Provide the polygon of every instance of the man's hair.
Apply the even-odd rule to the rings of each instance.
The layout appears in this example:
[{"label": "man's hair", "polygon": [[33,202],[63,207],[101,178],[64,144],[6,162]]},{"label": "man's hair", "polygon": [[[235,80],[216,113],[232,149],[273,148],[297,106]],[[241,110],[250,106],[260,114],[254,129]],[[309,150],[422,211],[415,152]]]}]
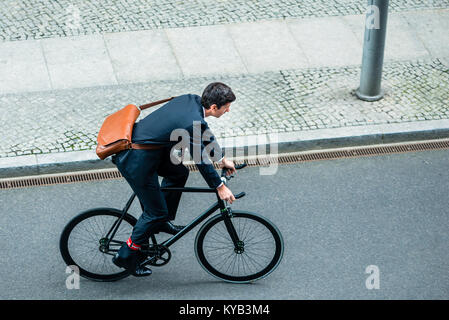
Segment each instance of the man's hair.
[{"label": "man's hair", "polygon": [[205,109],[209,109],[211,105],[216,104],[218,109],[224,105],[228,103],[232,102],[236,100],[236,98],[230,87],[220,82],[213,82],[208,85],[204,90],[202,96],[201,102]]}]

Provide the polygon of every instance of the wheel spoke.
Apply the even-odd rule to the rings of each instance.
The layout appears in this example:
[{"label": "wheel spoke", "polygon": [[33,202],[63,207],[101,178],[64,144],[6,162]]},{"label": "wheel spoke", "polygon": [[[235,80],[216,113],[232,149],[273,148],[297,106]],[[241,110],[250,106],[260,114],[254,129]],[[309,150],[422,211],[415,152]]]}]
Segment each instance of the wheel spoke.
[{"label": "wheel spoke", "polygon": [[198,255],[199,261],[204,260],[201,265],[214,275],[227,281],[244,282],[260,278],[269,273],[276,267],[282,256],[280,251],[282,244],[280,235],[275,236],[275,227],[273,228],[271,223],[257,216],[246,214],[235,213],[231,219],[240,241],[242,241],[242,247],[235,247],[226,228],[222,217],[218,218],[210,222],[208,226],[198,236],[201,240],[201,248],[196,248],[204,254]]},{"label": "wheel spoke", "polygon": [[[117,267],[113,264],[111,259],[112,253],[100,251],[101,240],[119,217],[119,214],[114,214],[104,211],[98,214],[86,215],[86,218],[80,218],[79,222],[71,229],[66,246],[70,257],[80,269],[81,274],[87,272],[100,279],[107,277],[112,277],[122,273],[123,269]],[[128,236],[131,234],[132,226],[125,218],[120,225],[113,239],[111,239],[110,245],[111,249],[116,247],[115,253]]]}]

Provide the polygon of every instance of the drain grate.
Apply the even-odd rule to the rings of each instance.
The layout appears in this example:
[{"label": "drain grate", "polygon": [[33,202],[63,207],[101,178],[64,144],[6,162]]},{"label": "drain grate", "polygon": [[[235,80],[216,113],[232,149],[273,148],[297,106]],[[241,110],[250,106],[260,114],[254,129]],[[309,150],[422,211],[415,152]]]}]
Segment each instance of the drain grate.
[{"label": "drain grate", "polygon": [[[437,140],[404,144],[387,145],[363,147],[356,147],[323,151],[318,151],[300,152],[289,154],[283,154],[276,156],[269,155],[264,157],[251,158],[235,160],[236,164],[246,163],[250,166],[265,166],[276,163],[281,164],[288,164],[311,161],[327,160],[391,154],[421,151],[426,151],[442,149],[449,149],[449,138],[442,140]],[[35,176],[15,178],[0,179],[0,189],[26,188],[26,187],[51,185],[104,180],[121,179],[122,177],[117,169],[105,169],[103,170],[89,171],[47,175],[43,176]],[[195,164],[185,164],[190,171],[197,171]],[[214,168],[219,169],[218,164]]]},{"label": "drain grate", "polygon": [[96,181],[115,179],[123,178],[117,169],[111,169],[109,170],[104,170],[92,172],[83,172],[75,173],[77,172],[41,176],[31,177],[16,178],[4,179],[0,180],[0,189],[23,188],[25,187],[40,186],[73,183],[79,182]]}]

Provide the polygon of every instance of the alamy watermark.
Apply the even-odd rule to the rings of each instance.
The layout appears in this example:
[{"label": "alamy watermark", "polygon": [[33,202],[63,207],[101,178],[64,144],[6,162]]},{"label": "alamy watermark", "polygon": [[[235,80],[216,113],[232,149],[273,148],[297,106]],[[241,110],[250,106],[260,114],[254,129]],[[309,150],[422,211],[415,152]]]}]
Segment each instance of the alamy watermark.
[{"label": "alamy watermark", "polygon": [[366,267],[365,272],[365,273],[369,274],[368,278],[366,279],[365,284],[366,288],[370,290],[375,289],[380,289],[380,271],[378,266],[374,265],[370,265]]},{"label": "alamy watermark", "polygon": [[70,275],[66,278],[65,282],[67,290],[80,289],[80,276],[79,267],[74,265],[71,265],[66,267],[65,273]]},{"label": "alamy watermark", "polygon": [[[169,140],[178,142],[173,147],[170,153],[170,159],[173,164],[179,164],[190,156],[195,164],[212,164],[212,162],[219,162],[224,154],[222,149],[209,129],[202,130],[202,123],[194,120],[193,125],[192,135],[185,129],[180,128],[172,131]],[[226,154],[226,158],[259,159],[259,163],[264,163],[259,169],[260,175],[273,175],[277,172],[278,164],[278,137],[277,133],[266,134],[261,132],[255,135],[223,138],[224,145],[227,150]],[[177,154],[176,149],[181,153],[180,158]],[[229,155],[229,150],[232,150],[232,155]],[[186,153],[187,149],[191,153]]]},{"label": "alamy watermark", "polygon": [[[81,22],[82,20],[81,15],[81,11],[77,5],[73,4],[69,4],[67,7],[63,8],[62,16],[63,18],[63,25],[67,31],[75,32],[75,33],[81,29]],[[47,14],[45,14],[40,17],[40,24],[38,25],[38,29],[40,33],[44,34],[49,31],[48,29],[51,25],[55,26],[56,22],[53,17],[52,17]],[[57,25],[60,25],[59,21]]]},{"label": "alamy watermark", "polygon": [[374,5],[369,5],[371,6],[368,6],[365,13],[366,13],[365,27],[368,29],[380,29],[380,12],[379,7],[378,7]]},{"label": "alamy watermark", "polygon": [[72,30],[72,31],[80,29],[81,23],[80,9],[75,5],[71,4],[66,8],[66,20],[65,24],[68,28]]}]

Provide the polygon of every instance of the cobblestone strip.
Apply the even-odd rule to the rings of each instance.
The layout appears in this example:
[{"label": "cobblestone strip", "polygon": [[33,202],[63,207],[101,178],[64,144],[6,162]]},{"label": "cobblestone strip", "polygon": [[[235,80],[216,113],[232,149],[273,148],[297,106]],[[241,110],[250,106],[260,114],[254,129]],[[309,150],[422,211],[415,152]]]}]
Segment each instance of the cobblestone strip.
[{"label": "cobblestone strip", "polygon": [[[360,14],[365,12],[367,4],[366,0],[268,0],[262,1],[222,0],[103,0],[2,0],[0,4],[0,40],[7,41],[70,36],[153,29],[198,26],[244,22],[292,17],[314,17],[337,16]],[[449,0],[390,0],[390,12],[398,12],[410,10],[445,8],[449,8]]]},{"label": "cobblestone strip", "polygon": [[[1,134],[0,157],[94,149],[96,145],[96,136],[102,122],[107,115],[130,103],[141,104],[184,93],[195,93],[200,95],[205,86],[212,81],[222,81],[234,88],[237,98],[230,112],[220,119],[207,119],[217,138],[250,135],[261,133],[286,132],[365,125],[441,119],[449,119],[449,69],[437,59],[430,61],[398,62],[385,64],[383,86],[386,91],[384,99],[371,103],[360,101],[353,94],[359,83],[359,67],[325,68],[271,72],[254,75],[198,78],[124,85],[6,95],[0,96]],[[149,113],[152,109],[143,111],[142,117]]]}]

